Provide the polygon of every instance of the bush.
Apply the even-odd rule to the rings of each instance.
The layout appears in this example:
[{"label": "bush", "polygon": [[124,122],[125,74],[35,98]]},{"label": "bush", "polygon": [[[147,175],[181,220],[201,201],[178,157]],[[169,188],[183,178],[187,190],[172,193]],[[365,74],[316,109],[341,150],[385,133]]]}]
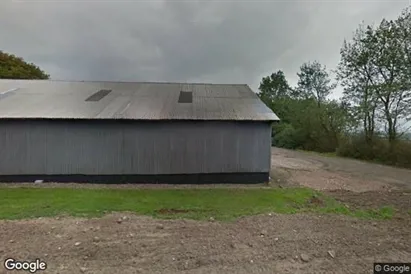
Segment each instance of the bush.
[{"label": "bush", "polygon": [[379,163],[391,165],[408,168],[411,168],[411,143],[406,141],[398,141],[391,146],[387,140],[381,138],[377,138],[370,143],[370,144],[366,142],[364,136],[354,136],[356,137],[349,138],[341,142],[337,150],[337,155],[339,156],[353,158],[363,160],[379,162]]},{"label": "bush", "polygon": [[400,167],[411,168],[411,142],[407,141],[398,141],[393,147],[389,157],[393,165],[399,166]]},{"label": "bush", "polygon": [[276,128],[273,137],[273,145],[289,149],[297,149],[299,145],[299,144],[297,136],[297,131],[292,125],[288,124],[279,124]]}]

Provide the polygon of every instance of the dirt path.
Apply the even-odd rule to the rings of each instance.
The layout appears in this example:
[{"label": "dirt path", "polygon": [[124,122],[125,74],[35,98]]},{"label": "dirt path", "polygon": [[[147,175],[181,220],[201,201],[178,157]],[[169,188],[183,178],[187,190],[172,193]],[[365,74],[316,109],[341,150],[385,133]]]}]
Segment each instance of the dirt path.
[{"label": "dirt path", "polygon": [[[202,222],[183,220],[160,220],[128,214],[117,214],[98,219],[76,219],[72,218],[50,219],[41,219],[22,221],[0,221],[0,256],[3,261],[6,256],[18,259],[33,259],[40,258],[48,263],[48,273],[357,273],[370,273],[374,261],[408,261],[411,257],[411,247],[409,243],[411,236],[411,219],[370,222],[335,216],[301,215],[268,215],[243,218],[233,223]],[[116,221],[126,215],[125,220],[120,223]]]},{"label": "dirt path", "polygon": [[320,190],[335,190],[342,189],[356,192],[373,191],[379,191],[404,189],[411,190],[411,170],[397,168],[337,157],[327,157],[312,153],[294,151],[276,148],[272,148],[272,170],[271,175],[274,182],[287,185],[301,185]]}]

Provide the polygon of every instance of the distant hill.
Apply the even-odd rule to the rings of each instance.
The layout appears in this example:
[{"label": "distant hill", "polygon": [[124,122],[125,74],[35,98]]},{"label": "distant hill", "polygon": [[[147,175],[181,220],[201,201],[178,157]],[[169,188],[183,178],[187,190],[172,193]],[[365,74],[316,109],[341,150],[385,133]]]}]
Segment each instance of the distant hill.
[{"label": "distant hill", "polygon": [[27,63],[24,59],[11,54],[6,53],[0,50],[0,79],[49,79],[49,75],[47,74],[34,64],[30,63]]}]

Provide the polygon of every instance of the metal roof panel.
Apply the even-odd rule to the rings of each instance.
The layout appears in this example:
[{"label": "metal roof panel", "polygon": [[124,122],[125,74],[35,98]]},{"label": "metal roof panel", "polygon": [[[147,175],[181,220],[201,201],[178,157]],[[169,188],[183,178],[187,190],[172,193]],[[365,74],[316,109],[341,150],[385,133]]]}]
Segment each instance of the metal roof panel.
[{"label": "metal roof panel", "polygon": [[[246,120],[275,121],[279,119],[259,98],[247,85],[209,84],[132,82],[80,82],[37,80],[0,80],[0,93],[12,92],[10,96],[2,96],[0,100],[0,119],[7,119],[11,118],[20,119],[40,118],[47,119],[121,119],[144,120]],[[192,91],[192,103],[177,103],[181,91]],[[112,90],[98,101],[87,101],[85,100],[100,90]]]}]

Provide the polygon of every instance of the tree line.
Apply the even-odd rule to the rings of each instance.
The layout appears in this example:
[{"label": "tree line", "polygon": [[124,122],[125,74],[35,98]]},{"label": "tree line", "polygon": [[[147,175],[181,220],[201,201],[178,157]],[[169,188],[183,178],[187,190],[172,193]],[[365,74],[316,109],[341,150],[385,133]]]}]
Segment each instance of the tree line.
[{"label": "tree line", "polygon": [[[394,20],[383,19],[377,26],[361,24],[354,33],[352,39],[344,41],[340,53],[340,59],[335,72],[337,78],[333,80],[326,68],[317,61],[304,63],[297,74],[298,78],[297,86],[291,88],[284,74],[281,69],[262,79],[259,88],[259,97],[280,117],[281,121],[273,126],[273,145],[286,148],[309,150],[321,152],[334,152],[342,156],[375,161],[411,168],[411,137],[410,132],[411,110],[411,13],[408,7]],[[343,88],[343,95],[337,100],[330,99],[330,95],[339,83]]]},{"label": "tree line", "polygon": [[0,79],[49,79],[49,75],[43,71],[37,66],[31,63],[24,61],[24,59],[11,54],[6,53],[0,50]]}]

